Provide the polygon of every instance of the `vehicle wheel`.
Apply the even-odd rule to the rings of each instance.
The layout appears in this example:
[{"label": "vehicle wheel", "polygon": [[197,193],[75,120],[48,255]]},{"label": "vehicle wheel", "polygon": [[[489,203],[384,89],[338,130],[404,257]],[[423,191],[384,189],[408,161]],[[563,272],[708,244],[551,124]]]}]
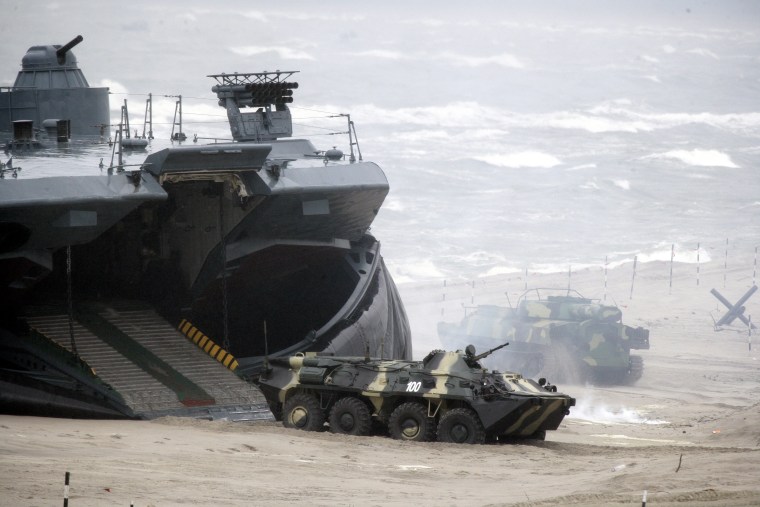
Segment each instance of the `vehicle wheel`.
[{"label": "vehicle wheel", "polygon": [[345,397],[340,399],[334,404],[329,417],[330,430],[334,433],[340,434],[359,435],[369,435],[372,424],[370,411],[366,404],[357,398],[349,397]]},{"label": "vehicle wheel", "polygon": [[318,431],[322,429],[325,421],[325,416],[324,412],[320,407],[319,401],[315,396],[304,393],[298,393],[289,398],[284,404],[283,415],[283,423],[285,427],[290,428],[300,429],[308,431]]},{"label": "vehicle wheel", "polygon": [[394,439],[412,441],[431,441],[434,437],[434,420],[427,415],[427,408],[422,404],[415,402],[406,402],[398,406],[391,414],[388,424],[390,433]]},{"label": "vehicle wheel", "polygon": [[644,364],[642,356],[632,355],[629,358],[628,383],[632,384],[641,378],[643,374]]},{"label": "vehicle wheel", "polygon": [[472,410],[465,408],[457,408],[446,413],[442,416],[438,425],[438,440],[442,442],[458,443],[481,444],[485,442],[485,430],[479,418]]}]

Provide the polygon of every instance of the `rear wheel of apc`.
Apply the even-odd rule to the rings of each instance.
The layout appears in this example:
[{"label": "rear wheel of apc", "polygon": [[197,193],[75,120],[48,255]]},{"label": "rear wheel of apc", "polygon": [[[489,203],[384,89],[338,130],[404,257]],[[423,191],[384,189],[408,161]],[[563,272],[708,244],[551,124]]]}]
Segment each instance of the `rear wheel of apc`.
[{"label": "rear wheel of apc", "polygon": [[435,431],[434,424],[434,420],[427,415],[427,408],[422,404],[415,402],[408,402],[400,404],[392,413],[388,423],[390,434],[394,439],[420,442],[433,440]]},{"label": "rear wheel of apc", "polygon": [[482,424],[477,415],[472,410],[464,408],[452,409],[441,417],[438,427],[438,440],[442,442],[456,443],[483,444],[486,438],[485,431]]},{"label": "rear wheel of apc", "polygon": [[368,406],[357,398],[349,397],[345,397],[338,400],[334,405],[330,413],[329,420],[330,429],[333,433],[355,435],[369,435],[372,425],[371,415]]},{"label": "rear wheel of apc", "polygon": [[304,393],[299,393],[294,395],[285,402],[283,412],[283,423],[285,427],[299,429],[307,431],[318,431],[322,429],[325,421],[325,415],[316,396]]}]

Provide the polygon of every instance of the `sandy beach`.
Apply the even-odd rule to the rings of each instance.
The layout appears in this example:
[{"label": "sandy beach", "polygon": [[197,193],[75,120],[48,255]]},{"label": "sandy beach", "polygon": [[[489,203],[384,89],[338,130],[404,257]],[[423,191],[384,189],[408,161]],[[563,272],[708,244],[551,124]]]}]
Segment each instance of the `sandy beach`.
[{"label": "sandy beach", "polygon": [[[694,264],[676,264],[671,283],[669,262],[639,263],[635,277],[630,263],[609,271],[606,292],[600,268],[571,273],[571,287],[588,297],[614,299],[623,310],[624,323],[650,329],[651,350],[639,351],[645,362],[644,376],[633,386],[559,385],[560,390],[577,398],[577,404],[557,431],[548,433],[546,441],[474,446],[436,443],[409,444],[378,436],[362,438],[288,430],[273,422],[239,423],[169,418],[147,421],[102,421],[0,416],[0,506],[48,506],[62,503],[65,471],[71,472],[70,506],[124,505],[147,506],[196,505],[473,505],[478,506],[641,505],[645,490],[648,505],[760,506],[760,377],[757,357],[760,343],[751,343],[746,326],[738,321],[718,332],[712,325],[727,309],[709,293],[714,287],[733,303],[753,285],[752,257],[725,268],[721,261],[701,265],[698,277]],[[505,291],[513,298],[524,290],[524,275],[512,274],[447,285],[445,303],[439,282],[400,286],[412,324],[416,357],[436,343],[435,322],[462,318],[462,304],[506,304]],[[529,276],[529,287],[567,287],[568,273]],[[760,321],[760,295],[747,300],[745,313]]]}]

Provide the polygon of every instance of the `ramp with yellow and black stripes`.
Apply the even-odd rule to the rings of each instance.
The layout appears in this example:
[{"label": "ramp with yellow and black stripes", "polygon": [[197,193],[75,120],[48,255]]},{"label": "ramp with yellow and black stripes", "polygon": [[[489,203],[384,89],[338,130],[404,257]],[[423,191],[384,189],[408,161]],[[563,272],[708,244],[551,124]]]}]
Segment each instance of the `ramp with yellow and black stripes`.
[{"label": "ramp with yellow and black stripes", "polygon": [[[148,419],[168,415],[239,420],[267,419],[272,417],[262,394],[257,387],[237,376],[229,367],[234,359],[228,353],[219,361],[191,342],[151,308],[139,302],[119,302],[106,304],[94,303],[77,305],[72,324],[74,333],[76,351],[80,358],[87,363],[100,379],[108,384],[119,394],[135,416]],[[68,315],[59,310],[39,309],[28,314],[27,321],[32,330],[71,351],[71,341]],[[229,358],[226,366],[223,361]]]}]

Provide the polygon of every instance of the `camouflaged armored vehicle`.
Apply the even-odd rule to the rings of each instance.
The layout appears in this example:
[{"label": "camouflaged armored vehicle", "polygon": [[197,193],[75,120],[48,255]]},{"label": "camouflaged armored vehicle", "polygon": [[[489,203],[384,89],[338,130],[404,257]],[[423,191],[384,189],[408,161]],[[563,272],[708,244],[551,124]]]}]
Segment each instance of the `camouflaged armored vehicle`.
[{"label": "camouflaged armored vehicle", "polygon": [[394,439],[415,441],[439,441],[461,443],[482,443],[507,437],[525,437],[543,439],[547,430],[555,430],[576,401],[571,397],[557,392],[556,387],[542,379],[538,382],[514,373],[502,373],[485,369],[479,361],[494,349],[477,356],[471,344],[465,351],[449,352],[435,349],[421,361],[371,359],[359,357],[336,357],[302,354],[286,358],[273,359],[257,381],[277,419],[287,427],[315,431],[323,430],[326,420],[332,433],[367,435],[375,425],[386,428]]},{"label": "camouflaged armored vehicle", "polygon": [[[541,296],[554,289],[534,289],[521,296],[516,308],[485,305],[477,307],[459,323],[438,323],[438,334],[445,347],[457,347],[469,342],[481,348],[509,340],[510,347],[489,358],[488,365],[495,368],[518,371],[527,376],[545,376],[561,382],[581,382],[590,381],[605,384],[630,384],[639,379],[643,372],[643,358],[630,353],[632,349],[649,349],[649,331],[641,327],[633,328],[622,323],[622,312],[618,307],[601,304],[564,289],[564,295]],[[532,294],[536,299],[527,299]]]}]

